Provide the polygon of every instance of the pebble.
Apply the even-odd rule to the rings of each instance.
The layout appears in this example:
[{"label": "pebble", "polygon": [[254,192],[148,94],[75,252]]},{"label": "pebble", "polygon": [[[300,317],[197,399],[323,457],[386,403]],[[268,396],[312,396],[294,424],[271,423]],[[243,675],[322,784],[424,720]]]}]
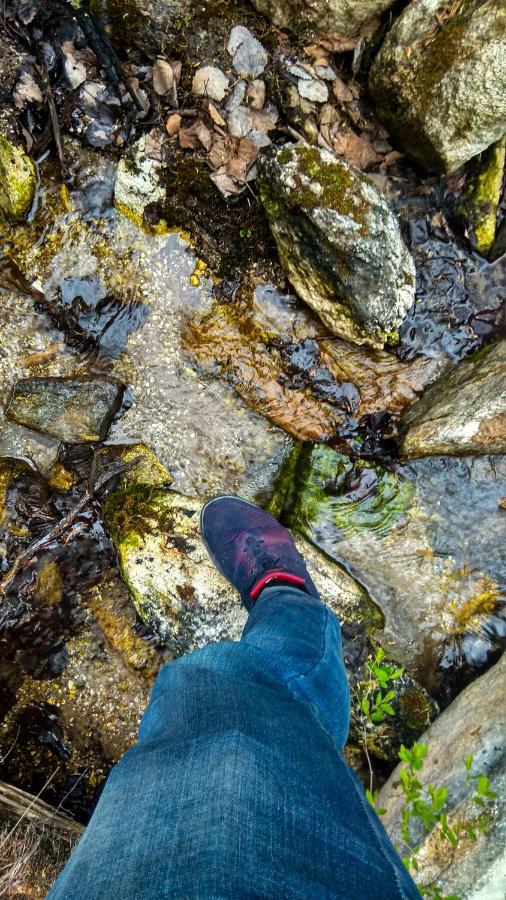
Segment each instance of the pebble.
[{"label": "pebble", "polygon": [[224,99],[229,85],[229,79],[219,68],[211,66],[204,66],[196,71],[192,83],[192,93],[196,96],[204,96],[219,102]]}]

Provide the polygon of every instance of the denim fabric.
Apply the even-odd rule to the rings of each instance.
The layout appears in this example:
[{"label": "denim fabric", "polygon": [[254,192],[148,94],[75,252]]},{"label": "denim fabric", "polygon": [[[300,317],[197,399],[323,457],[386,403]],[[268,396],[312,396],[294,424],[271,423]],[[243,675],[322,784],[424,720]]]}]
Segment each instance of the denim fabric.
[{"label": "denim fabric", "polygon": [[342,660],[339,622],[326,605],[298,590],[278,587],[264,590],[250,614],[241,641],[211,645],[165,666],[158,676],[134,746],[114,768],[84,836],[48,896],[53,900],[140,900],[230,898],[347,898],[383,900],[420,897],[353,773],[342,759],[349,721],[349,693]]}]

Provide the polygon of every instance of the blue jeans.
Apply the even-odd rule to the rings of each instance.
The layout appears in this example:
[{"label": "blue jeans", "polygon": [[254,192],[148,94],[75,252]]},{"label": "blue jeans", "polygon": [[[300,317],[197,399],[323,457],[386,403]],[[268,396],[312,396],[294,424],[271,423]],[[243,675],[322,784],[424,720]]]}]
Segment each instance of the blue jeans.
[{"label": "blue jeans", "polygon": [[363,788],[341,756],[349,726],[349,692],[343,664],[339,622],[323,603],[294,588],[265,588],[250,614],[241,641],[213,644],[166,665],[159,674],[135,744],[112,771],[86,832],[50,893],[51,900],[137,900],[232,898],[344,898],[384,900],[420,897],[364,794]]}]

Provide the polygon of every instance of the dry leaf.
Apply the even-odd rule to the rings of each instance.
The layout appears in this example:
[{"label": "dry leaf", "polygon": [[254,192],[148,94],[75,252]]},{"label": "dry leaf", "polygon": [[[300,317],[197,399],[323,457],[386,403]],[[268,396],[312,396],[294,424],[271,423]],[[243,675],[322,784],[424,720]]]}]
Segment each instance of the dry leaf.
[{"label": "dry leaf", "polygon": [[251,169],[259,153],[259,149],[257,145],[248,138],[242,138],[239,142],[234,155],[230,160],[227,166],[227,173],[240,182],[245,181],[247,175]]},{"label": "dry leaf", "polygon": [[155,160],[162,161],[164,156],[164,146],[166,142],[166,136],[162,129],[158,128],[154,128],[146,134],[144,148],[145,155]]},{"label": "dry leaf", "polygon": [[334,95],[336,99],[342,102],[351,102],[354,98],[354,94],[352,90],[348,86],[340,77],[336,75],[336,77],[332,83],[332,88]]},{"label": "dry leaf", "polygon": [[173,136],[179,131],[182,119],[180,114],[175,113],[170,116],[167,120],[166,125],[166,130],[169,136]]},{"label": "dry leaf", "polygon": [[215,140],[209,153],[208,158],[208,162],[213,169],[219,169],[227,164],[232,152],[232,141],[228,138],[222,138],[220,137]]},{"label": "dry leaf", "polygon": [[204,146],[206,150],[210,150],[212,143],[212,133],[203,122],[199,120],[189,127],[179,131],[179,143],[182,148],[198,149],[200,145]]},{"label": "dry leaf", "polygon": [[236,183],[227,173],[225,167],[220,168],[209,176],[224,198],[227,199],[232,196],[237,195],[243,192],[244,188],[243,186]]},{"label": "dry leaf", "polygon": [[200,142],[208,152],[211,148],[213,139],[212,134],[209,128],[202,122],[198,120],[195,124],[194,128]]},{"label": "dry leaf", "polygon": [[386,154],[382,162],[380,167],[382,170],[392,165],[400,159],[404,158],[404,154],[398,151],[392,150]]},{"label": "dry leaf", "polygon": [[382,159],[380,155],[376,153],[369,140],[350,131],[339,131],[334,135],[333,142],[334,150],[337,155],[343,157],[351,164],[362,170],[366,170],[372,164]]},{"label": "dry leaf", "polygon": [[222,127],[226,127],[226,122],[212,102],[209,102],[208,108],[211,118],[215,124]]},{"label": "dry leaf", "polygon": [[153,87],[156,93],[162,96],[172,91],[174,80],[174,73],[170,63],[162,59],[157,58],[155,61],[152,68],[153,76]]},{"label": "dry leaf", "polygon": [[43,96],[40,88],[32,73],[29,69],[25,69],[20,75],[16,84],[13,94],[13,99],[16,107],[22,108],[25,102],[43,102]]}]

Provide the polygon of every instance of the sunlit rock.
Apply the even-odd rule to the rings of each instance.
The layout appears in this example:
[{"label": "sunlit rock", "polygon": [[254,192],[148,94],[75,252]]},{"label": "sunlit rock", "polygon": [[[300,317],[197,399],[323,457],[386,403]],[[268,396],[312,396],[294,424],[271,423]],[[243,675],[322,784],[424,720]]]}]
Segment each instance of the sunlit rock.
[{"label": "sunlit rock", "polygon": [[451,172],[501,138],[506,130],[506,9],[502,0],[471,0],[450,5],[444,0],[414,0],[403,11],[389,32],[373,64],[370,74],[370,89],[380,116],[403,149],[430,171]]},{"label": "sunlit rock", "polygon": [[466,360],[432,384],[418,401],[409,408],[401,422],[401,453],[407,457],[416,457],[445,454],[473,455],[506,453],[506,339],[486,348]]},{"label": "sunlit rock", "polygon": [[288,145],[263,158],[260,168],[260,191],[283,268],[299,296],[314,310],[333,333],[359,344],[368,344],[377,348],[396,338],[397,330],[414,299],[415,285],[415,268],[410,254],[403,242],[398,224],[383,194],[362,174],[327,151],[311,147]]},{"label": "sunlit rock", "polygon": [[290,30],[300,28],[301,24],[310,25],[322,31],[335,31],[348,35],[355,35],[364,23],[388,9],[393,4],[393,0],[323,0],[319,2],[314,0],[269,0],[253,0],[253,4],[257,10],[273,21],[276,26]]}]

